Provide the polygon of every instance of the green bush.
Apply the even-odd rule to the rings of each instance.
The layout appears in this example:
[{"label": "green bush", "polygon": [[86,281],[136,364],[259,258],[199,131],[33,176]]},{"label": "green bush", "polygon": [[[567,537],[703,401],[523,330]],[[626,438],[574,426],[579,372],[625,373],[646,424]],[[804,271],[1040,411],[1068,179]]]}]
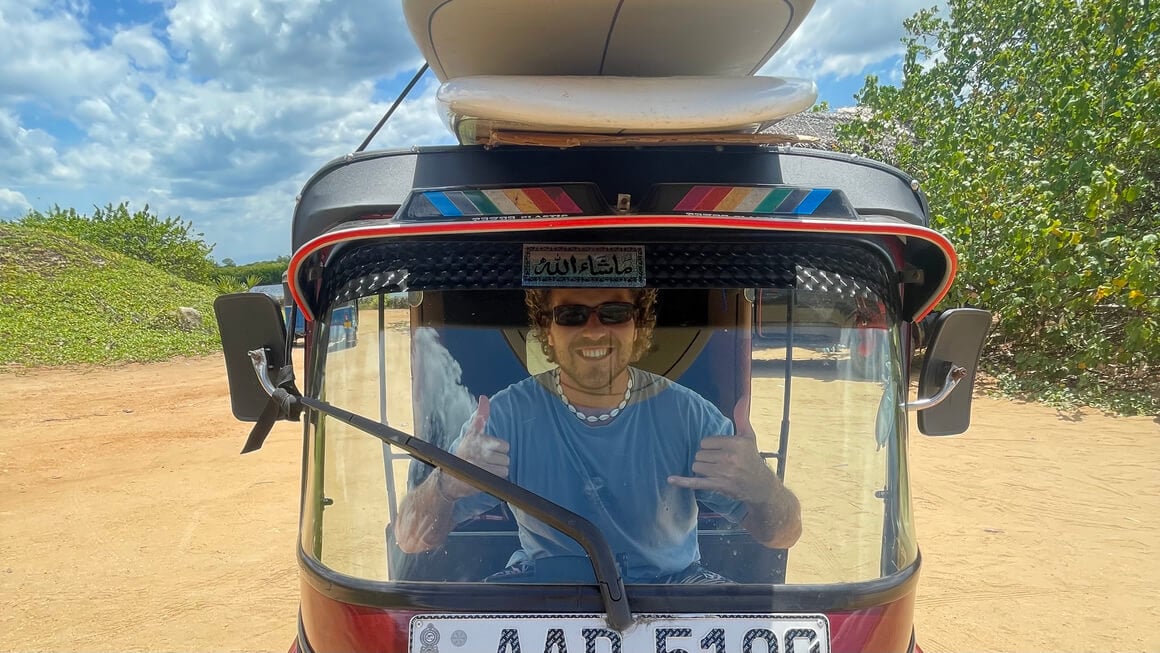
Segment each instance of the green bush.
[{"label": "green bush", "polygon": [[201,283],[210,282],[214,275],[215,267],[210,255],[214,246],[203,241],[204,234],[194,232],[192,224],[184,221],[179,217],[162,218],[151,212],[147,204],[142,210],[130,212],[127,202],[116,206],[96,207],[91,216],[78,213],[75,209],[55,206],[46,213],[33,210],[17,221],[23,226],[60,232],[144,262],[189,280]]},{"label": "green bush", "polygon": [[[162,360],[181,355],[200,355],[220,351],[220,340],[212,307],[216,294],[213,289],[167,273],[145,263],[61,233],[0,222],[0,365],[34,366]],[[201,315],[200,324],[183,324],[176,314],[179,307],[195,308]]]},{"label": "green bush", "polygon": [[887,87],[871,76],[857,96],[869,117],[839,129],[843,145],[887,160],[919,177],[930,199],[934,226],[953,240],[961,258],[960,274],[946,305],[980,305],[994,310],[1000,318],[986,351],[988,367],[1013,388],[1075,397],[1132,412],[1160,410],[1160,118],[1160,11],[1146,0],[998,0],[989,2],[950,0],[948,17],[929,9],[908,19],[903,84]]},{"label": "green bush", "polygon": [[283,273],[288,269],[289,257],[280,257],[273,261],[262,261],[241,265],[234,265],[227,259],[222,263],[230,263],[217,269],[218,276],[227,276],[241,283],[245,284],[247,288],[257,285],[268,285],[281,283]]}]

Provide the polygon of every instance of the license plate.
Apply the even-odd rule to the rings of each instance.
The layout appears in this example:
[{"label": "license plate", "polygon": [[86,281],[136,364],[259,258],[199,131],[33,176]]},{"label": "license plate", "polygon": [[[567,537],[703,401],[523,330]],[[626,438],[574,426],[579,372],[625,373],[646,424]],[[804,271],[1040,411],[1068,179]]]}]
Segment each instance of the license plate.
[{"label": "license plate", "polygon": [[426,614],[412,617],[409,630],[409,653],[753,653],[829,653],[829,623],[825,615],[773,614],[696,615],[636,614],[634,625],[622,633],[610,629],[600,614],[539,614],[501,615],[477,614]]}]

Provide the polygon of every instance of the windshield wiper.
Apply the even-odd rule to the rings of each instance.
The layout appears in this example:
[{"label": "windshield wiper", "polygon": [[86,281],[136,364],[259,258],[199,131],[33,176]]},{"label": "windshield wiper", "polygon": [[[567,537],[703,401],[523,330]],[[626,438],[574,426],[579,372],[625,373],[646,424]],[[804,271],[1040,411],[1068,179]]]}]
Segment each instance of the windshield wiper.
[{"label": "windshield wiper", "polygon": [[294,387],[289,383],[274,384],[269,377],[266,349],[248,351],[262,387],[271,396],[271,401],[284,409],[299,404],[344,422],[389,444],[397,446],[421,461],[444,470],[448,474],[515,506],[574,539],[587,553],[593,566],[609,625],[620,632],[634,623],[624,585],[611,548],[603,534],[592,522],[558,505],[503,478],[491,473],[413,435],[329,404],[288,390],[285,386]]}]

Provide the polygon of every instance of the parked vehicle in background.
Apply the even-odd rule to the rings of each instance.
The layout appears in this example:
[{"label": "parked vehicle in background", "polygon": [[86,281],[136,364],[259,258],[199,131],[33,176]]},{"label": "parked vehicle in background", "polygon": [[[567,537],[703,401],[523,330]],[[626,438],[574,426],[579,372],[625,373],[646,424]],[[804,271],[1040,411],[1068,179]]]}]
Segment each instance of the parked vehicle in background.
[{"label": "parked vehicle in background", "polygon": [[294,326],[290,331],[295,344],[305,336],[305,319],[301,311],[294,311],[293,302],[286,292],[284,284],[264,284],[251,287],[247,292],[264,294],[275,300],[281,307],[285,322],[288,326],[293,320]]},{"label": "parked vehicle in background", "polygon": [[[358,335],[358,311],[356,306],[352,305],[332,313],[328,344],[329,348],[345,348],[357,345]],[[306,336],[306,322],[304,313],[294,309],[293,301],[288,298],[283,284],[265,284],[251,287],[247,292],[264,294],[275,300],[281,307],[286,325],[293,323],[293,343],[296,344]]]}]

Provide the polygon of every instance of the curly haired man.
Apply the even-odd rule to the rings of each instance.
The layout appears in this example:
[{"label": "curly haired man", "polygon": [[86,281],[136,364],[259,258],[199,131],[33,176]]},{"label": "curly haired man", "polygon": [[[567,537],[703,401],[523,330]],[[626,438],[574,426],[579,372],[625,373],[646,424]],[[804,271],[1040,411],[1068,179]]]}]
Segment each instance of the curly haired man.
[{"label": "curly haired man", "polygon": [[[528,290],[525,298],[533,333],[556,368],[511,385],[490,398],[482,396],[476,411],[450,449],[457,455],[589,519],[602,530],[619,559],[626,582],[665,583],[725,582],[724,578],[701,566],[697,537],[697,501],[741,525],[767,547],[782,548],[794,545],[801,533],[800,504],[759,455],[754,433],[735,433],[734,426],[712,403],[676,382],[631,366],[648,351],[655,325],[656,290],[611,288]],[[440,547],[455,524],[496,506],[499,500],[437,470],[404,498],[396,531],[399,547],[409,553]],[[580,544],[513,506],[522,547],[506,569],[492,579],[523,582],[581,582],[592,575]]]}]

